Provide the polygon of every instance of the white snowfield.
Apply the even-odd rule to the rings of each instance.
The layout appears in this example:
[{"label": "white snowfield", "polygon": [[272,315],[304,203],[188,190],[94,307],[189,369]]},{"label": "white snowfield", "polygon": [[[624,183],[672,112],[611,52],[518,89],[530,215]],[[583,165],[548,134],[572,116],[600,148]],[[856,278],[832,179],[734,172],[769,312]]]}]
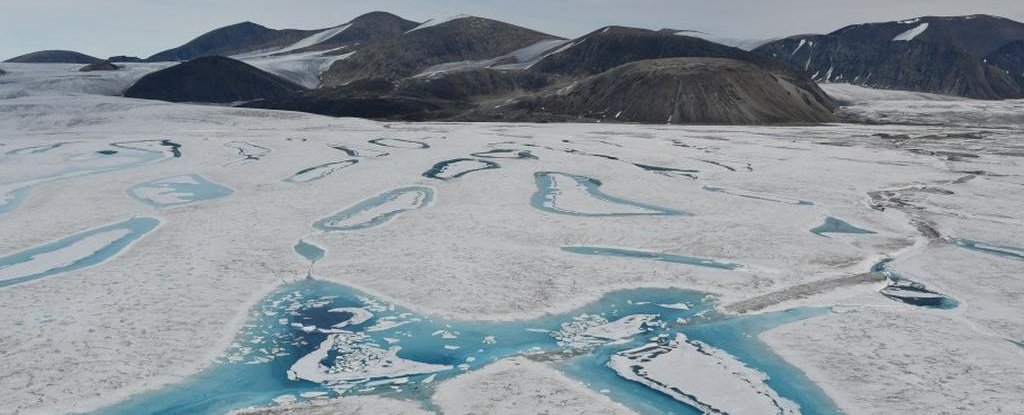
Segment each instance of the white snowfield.
[{"label": "white snowfield", "polygon": [[840,83],[821,83],[821,88],[832,97],[847,104],[839,110],[840,114],[847,115],[854,119],[874,123],[910,124],[960,127],[1011,129],[1024,125],[1024,100],[1011,100],[995,102],[909,91],[875,89]]},{"label": "white snowfield", "polygon": [[[169,139],[181,144],[181,156],[122,170],[37,183],[15,209],[0,214],[0,257],[137,215],[155,216],[162,225],[112,259],[82,270],[0,288],[0,389],[2,414],[48,414],[90,410],[194,375],[226,350],[258,301],[284,282],[305,278],[310,263],[293,251],[294,241],[309,237],[329,252],[317,265],[316,278],[335,281],[425,314],[457,318],[511,320],[567,311],[620,288],[676,287],[712,293],[723,306],[772,294],[771,310],[804,305],[835,306],[836,312],[764,332],[762,340],[818,384],[847,414],[1023,413],[1024,349],[1010,342],[1024,340],[1024,279],[1018,278],[1022,261],[954,246],[942,238],[960,237],[996,246],[1024,248],[1024,149],[1020,101],[864,101],[852,109],[880,124],[766,127],[629,125],[622,124],[392,123],[214,106],[173,104],[85,94],[94,87],[75,80],[75,92],[39,90],[52,73],[0,79],[0,155],[26,147],[68,142],[47,152],[0,157],[0,182],[48,175],[69,158],[112,148],[110,142]],[[548,364],[513,359],[462,375],[438,386],[434,401],[445,413],[628,413],[605,396],[567,379]],[[554,171],[600,179],[603,194],[693,214],[689,216],[586,217],[548,213],[530,206],[537,189],[535,172]],[[883,257],[894,257],[893,269],[961,302],[955,310],[924,309],[884,298],[874,282],[794,296],[787,288],[864,273]],[[428,186],[436,191],[430,207],[394,216],[386,225],[348,232],[317,232],[312,223],[375,195],[407,186]],[[230,196],[157,212],[123,192],[136,183],[192,173],[235,190]],[[501,168],[474,172],[446,182],[421,176],[438,162],[498,148],[528,150],[538,159],[494,159]],[[562,252],[562,246],[610,246],[742,263],[741,270],[725,270],[622,257],[598,257]],[[306,168],[352,158],[327,144],[389,152],[300,186],[280,180]],[[415,405],[386,398],[343,398],[322,405],[340,408],[329,413],[413,413]],[[829,215],[877,233],[871,235],[811,234]],[[798,205],[703,190],[704,185],[814,202]],[[597,209],[593,199],[571,186],[561,203],[571,209]],[[426,142],[430,148],[384,148],[368,142],[382,137]],[[632,164],[696,170],[697,179],[659,174]],[[256,160],[239,163],[241,149],[261,152]],[[334,376],[310,365],[297,368],[318,377]],[[921,125],[883,124],[896,119]],[[929,227],[942,237],[927,238]]]},{"label": "white snowfield", "polygon": [[42,64],[2,63],[0,66],[7,74],[0,76],[0,99],[7,99],[34,94],[71,94],[120,95],[139,79],[149,73],[176,64],[169,62],[157,63],[117,63],[122,69],[111,71],[80,72],[81,64]]},{"label": "white snowfield", "polygon": [[590,415],[629,415],[635,413],[599,393],[561,374],[547,365],[522,358],[513,358],[500,361],[481,369],[453,379],[440,386],[432,399],[448,414],[484,414],[505,415],[528,414]]}]

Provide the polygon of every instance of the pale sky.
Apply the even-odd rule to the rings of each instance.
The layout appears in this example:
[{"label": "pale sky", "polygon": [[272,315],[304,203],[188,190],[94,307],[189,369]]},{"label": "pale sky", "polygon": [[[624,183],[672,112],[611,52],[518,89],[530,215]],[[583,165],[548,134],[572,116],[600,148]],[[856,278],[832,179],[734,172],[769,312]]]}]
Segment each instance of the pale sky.
[{"label": "pale sky", "polygon": [[382,0],[357,2],[336,0],[0,0],[0,60],[41,49],[70,49],[103,58],[121,54],[144,57],[180,45],[205,32],[223,26],[248,20],[273,28],[315,29],[339,25],[367,11],[383,10],[417,21],[463,13],[496,19],[565,37],[574,37],[611,24],[657,29],[664,28],[699,30],[723,36],[744,39],[762,39],[796,34],[829,32],[851,23],[894,20],[925,15],[993,14],[1024,22],[1024,0],[615,0]]}]

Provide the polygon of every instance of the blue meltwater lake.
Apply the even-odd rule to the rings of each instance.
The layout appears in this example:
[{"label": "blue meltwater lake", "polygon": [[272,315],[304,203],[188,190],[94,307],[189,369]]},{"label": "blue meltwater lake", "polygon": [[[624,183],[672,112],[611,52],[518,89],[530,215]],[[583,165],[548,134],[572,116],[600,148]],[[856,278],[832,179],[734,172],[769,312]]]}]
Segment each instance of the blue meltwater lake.
[{"label": "blue meltwater lake", "polygon": [[96,412],[102,414],[222,414],[237,408],[345,395],[382,395],[418,401],[427,409],[435,409],[430,399],[437,382],[474,370],[504,358],[523,355],[543,361],[643,414],[697,414],[703,412],[640,383],[618,376],[607,364],[610,358],[627,349],[668,343],[680,333],[692,340],[726,352],[745,365],[765,375],[764,387],[810,414],[840,413],[828,398],[804,374],[775,355],[756,338],[759,332],[787,323],[828,313],[828,308],[809,308],[740,317],[727,317],[715,311],[715,298],[702,293],[677,289],[636,289],[616,291],[571,312],[530,320],[499,322],[450,320],[423,315],[335,283],[309,278],[284,285],[259,303],[229,349],[211,367],[175,385],[135,396],[124,402]]}]

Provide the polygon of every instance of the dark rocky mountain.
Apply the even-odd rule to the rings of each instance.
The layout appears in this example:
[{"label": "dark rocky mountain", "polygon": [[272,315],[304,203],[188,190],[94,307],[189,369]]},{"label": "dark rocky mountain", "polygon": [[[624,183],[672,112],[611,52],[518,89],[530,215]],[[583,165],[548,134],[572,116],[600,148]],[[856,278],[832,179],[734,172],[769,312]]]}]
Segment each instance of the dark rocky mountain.
[{"label": "dark rocky mountain", "polygon": [[[560,64],[556,73],[547,73],[536,66],[529,69],[474,68],[444,72],[434,76],[416,76],[396,80],[379,78],[359,80],[342,86],[305,92],[283,99],[256,101],[245,106],[311,112],[326,115],[408,120],[511,121],[571,121],[604,120],[625,122],[751,124],[828,122],[832,120],[832,101],[815,84],[788,67],[736,49],[711,46],[709,50],[748,58],[755,62],[732,59],[695,58],[672,58],[656,60],[634,60],[591,76],[592,62],[607,62],[614,58],[603,55],[621,55],[621,50],[598,48],[576,55],[579,59],[559,62],[579,62],[585,68],[573,69],[568,63]],[[693,49],[679,48],[689,54],[700,54]],[[682,42],[691,43],[693,38],[684,38]]]},{"label": "dark rocky mountain", "polygon": [[158,53],[148,58],[147,61],[183,61],[205,56],[222,55],[230,55],[289,45],[313,34],[318,31],[288,29],[280,30],[270,29],[252,22],[243,22],[210,31],[181,46]]},{"label": "dark rocky mountain", "polygon": [[267,98],[282,98],[302,90],[300,86],[247,64],[230,58],[215,56],[199,58],[148,74],[139,80],[124,93],[126,97],[161,100],[175,102],[196,102],[227,103]]},{"label": "dark rocky mountain", "polygon": [[105,71],[112,71],[121,69],[120,67],[108,61],[104,61],[96,63],[90,64],[84,66],[79,69],[80,72]]},{"label": "dark rocky mountain", "polygon": [[117,63],[136,63],[145,62],[145,60],[135,56],[131,56],[120,55],[116,56],[113,56],[107,59],[108,62]]},{"label": "dark rocky mountain", "polygon": [[574,40],[560,49],[549,54],[532,67],[533,70],[549,73],[573,75],[591,75],[603,72],[620,65],[641,60],[682,57],[711,57],[735,59],[782,67],[763,57],[735,48],[715,43],[699,38],[675,34],[674,31],[654,31],[643,29],[615,26],[610,26],[596,31]]},{"label": "dark rocky mountain", "polygon": [[974,56],[986,56],[1009,42],[1024,39],[1024,23],[1018,22],[1005,18],[987,15],[972,15],[970,16],[944,17],[929,16],[900,21],[860,24],[845,27],[831,34],[848,39],[871,43],[890,41],[912,29],[919,28],[926,25],[920,33],[914,36],[914,40],[950,46]]},{"label": "dark rocky mountain", "polygon": [[822,91],[805,89],[753,63],[721,58],[668,58],[632,62],[584,79],[568,86],[521,99],[503,108],[482,107],[470,118],[504,120],[544,120],[548,121],[601,120],[628,122],[682,124],[694,123],[711,124],[775,124],[828,122],[833,120],[831,104]]},{"label": "dark rocky mountain", "polygon": [[[260,27],[233,28],[240,33],[251,31],[259,40],[259,62],[311,57],[307,51],[347,54],[320,73],[322,88],[298,91],[296,87],[271,88],[265,73],[223,57],[215,64],[199,59],[144,77],[125,96],[181,101],[230,102],[249,100],[242,106],[308,112],[327,115],[404,120],[516,120],[521,121],[596,120],[661,123],[805,123],[831,121],[832,101],[807,76],[776,59],[670,31],[655,31],[623,27],[607,27],[571,41],[492,19],[464,16],[418,24],[387,13],[374,12],[332,29],[305,32],[303,37],[265,47],[274,30]],[[217,47],[243,48],[253,48],[254,42],[234,39]],[[204,36],[215,39],[227,39],[223,29]]]},{"label": "dark rocky mountain", "polygon": [[433,100],[411,96],[405,96],[397,92],[395,84],[391,80],[379,79],[357,80],[345,85],[311,90],[283,98],[260,100],[244,104],[243,107],[297,111],[324,115],[381,119],[420,120],[444,118],[453,114],[458,104],[441,100]]},{"label": "dark rocky mountain", "polygon": [[372,12],[360,16],[345,24],[331,28],[315,30],[271,29],[252,22],[245,22],[213,30],[181,46],[152,55],[147,61],[176,61],[216,55],[227,56],[262,51],[272,54],[286,48],[288,53],[325,50],[387,38],[397,37],[419,24],[385,12]]},{"label": "dark rocky mountain", "polygon": [[985,61],[990,64],[1005,70],[1022,85],[1024,85],[1024,40],[1017,40],[1006,44],[987,55]]},{"label": "dark rocky mountain", "polygon": [[65,63],[88,64],[101,62],[101,59],[73,51],[61,50],[45,50],[26,54],[10,59],[4,62],[21,63]]},{"label": "dark rocky mountain", "polygon": [[552,84],[547,76],[527,71],[501,71],[485,68],[470,70],[456,71],[435,78],[415,77],[395,81],[383,78],[363,79],[339,86],[307,91],[286,98],[255,101],[244,105],[248,107],[308,112],[332,116],[351,116],[368,118],[408,120],[448,119],[472,110],[488,98],[499,99],[537,92]]},{"label": "dark rocky mountain", "polygon": [[415,28],[397,37],[364,44],[357,48],[353,56],[335,63],[321,76],[325,86],[336,86],[362,79],[383,78],[395,80],[412,76],[428,68],[439,64],[496,58],[541,42],[559,38],[517,26],[485,18],[465,16],[421,28]]},{"label": "dark rocky mountain", "polygon": [[[927,17],[902,21],[849,26],[826,35],[794,36],[761,46],[754,52],[787,61],[818,82],[841,82],[873,87],[910,90],[985,99],[1024,98],[1024,85],[1013,74],[1014,67],[1000,67],[997,61],[1010,66],[1013,59],[1011,43],[1024,39],[1024,24],[990,16],[968,16],[964,17]],[[996,59],[985,60],[1004,47],[1008,48]]]},{"label": "dark rocky mountain", "polygon": [[354,47],[360,44],[398,37],[419,25],[419,23],[407,20],[391,13],[376,11],[359,16],[347,23],[338,27],[340,31],[318,43],[304,48],[300,48],[289,52],[299,52],[334,49],[346,46]]}]

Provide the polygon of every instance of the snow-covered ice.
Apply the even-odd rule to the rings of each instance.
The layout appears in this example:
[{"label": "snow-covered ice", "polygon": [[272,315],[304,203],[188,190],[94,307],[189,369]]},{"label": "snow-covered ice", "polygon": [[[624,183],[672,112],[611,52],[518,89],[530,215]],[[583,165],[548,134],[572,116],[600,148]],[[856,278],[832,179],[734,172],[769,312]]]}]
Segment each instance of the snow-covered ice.
[{"label": "snow-covered ice", "polygon": [[[257,302],[285,282],[306,278],[310,262],[293,252],[296,240],[312,240],[330,253],[317,263],[316,278],[343,283],[431,316],[508,321],[566,311],[627,287],[676,287],[709,293],[723,306],[768,296],[770,310],[814,304],[833,307],[833,312],[767,331],[759,337],[776,353],[800,369],[848,414],[930,412],[1021,413],[1022,349],[1013,343],[1024,340],[1018,258],[963,247],[952,241],[983,241],[981,247],[1024,247],[1021,101],[928,100],[902,93],[898,100],[859,100],[842,111],[872,123],[771,127],[477,123],[389,123],[227,107],[173,104],[82,93],[111,91],[125,82],[43,70],[35,74],[10,70],[0,93],[0,153],[32,148],[0,159],[0,181],[7,184],[60,176],[38,182],[0,217],[0,257],[136,216],[154,216],[161,225],[117,254],[95,265],[0,288],[0,363],[4,367],[2,412],[25,414],[92,410],[193,376],[228,350]],[[608,397],[560,377],[555,363],[504,363],[440,382],[436,403],[445,410],[499,411],[506,390],[517,391],[514,402],[558,409],[556,402],[579,402],[606,413],[627,413]],[[884,299],[876,281],[793,297],[787,289],[859,275],[886,256],[918,282],[961,302],[955,310],[925,309]],[[158,211],[128,196],[126,189],[152,180],[196,174],[235,191],[220,200]],[[382,373],[391,381],[434,368],[372,365],[407,343],[390,320],[396,343],[365,351],[365,364],[347,374],[304,362],[295,373],[315,378],[338,379]],[[565,246],[627,247],[642,252],[679,253],[744,265],[739,271],[615,257],[598,258],[562,251]],[[495,150],[528,148],[534,158],[504,158],[500,167],[444,182],[421,176],[437,163]],[[752,381],[741,388],[728,375],[722,380],[740,393],[751,393],[764,378],[732,365],[726,355],[699,361],[689,353],[686,364],[713,372],[728,366]],[[142,142],[159,156],[120,169],[118,159],[92,156],[98,150],[128,151],[110,143]],[[283,181],[301,170],[352,157],[360,160],[356,166],[301,185]],[[562,214],[534,207],[538,172],[564,172],[551,181],[559,194],[545,207],[599,215]],[[821,238],[809,232],[830,215],[874,232]],[[419,408],[381,398],[343,397],[330,405],[392,408]],[[334,212],[343,227],[380,224],[353,232],[325,232],[312,226]],[[383,201],[348,210],[377,195],[407,187],[431,190]],[[389,152],[386,157],[348,155],[327,145]],[[582,321],[574,334],[617,321],[624,315]],[[686,169],[692,177],[659,174],[636,164]],[[696,391],[702,387],[649,369],[648,374]],[[71,260],[39,255],[33,271]],[[599,179],[600,199],[572,176]],[[68,163],[85,163],[92,173],[61,175]],[[91,238],[75,248],[75,257],[97,251]],[[163,139],[179,144],[179,158],[158,145]],[[669,210],[690,215],[634,215]],[[472,391],[472,399],[454,401],[461,391]]]}]

